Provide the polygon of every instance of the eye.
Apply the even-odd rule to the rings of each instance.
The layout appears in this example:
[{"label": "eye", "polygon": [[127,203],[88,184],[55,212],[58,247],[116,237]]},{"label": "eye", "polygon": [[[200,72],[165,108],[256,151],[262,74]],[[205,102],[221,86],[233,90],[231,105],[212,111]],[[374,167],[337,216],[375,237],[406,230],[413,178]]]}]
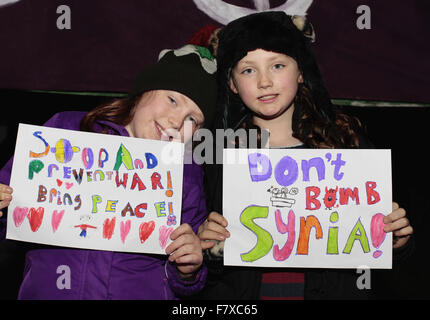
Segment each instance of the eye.
[{"label": "eye", "polygon": [[278,70],[279,70],[285,67],[285,65],[281,63],[276,63],[278,64],[273,65],[273,69]]},{"label": "eye", "polygon": [[188,116],[186,120],[189,121],[191,121],[194,127],[200,127],[202,125],[202,121],[197,118],[197,117],[191,115],[189,116]]},{"label": "eye", "polygon": [[242,69],[241,74],[249,74],[253,73],[253,69],[249,68],[247,68],[243,70]]},{"label": "eye", "polygon": [[192,116],[190,116],[186,119],[189,121],[191,121],[195,123],[193,124],[197,124],[197,120]]},{"label": "eye", "polygon": [[200,121],[196,119],[197,118],[193,116],[189,116],[187,119],[187,120],[192,122],[194,126],[199,126],[201,125]]},{"label": "eye", "polygon": [[168,98],[170,102],[171,103],[177,105],[177,103],[174,97],[170,96],[168,96]]}]

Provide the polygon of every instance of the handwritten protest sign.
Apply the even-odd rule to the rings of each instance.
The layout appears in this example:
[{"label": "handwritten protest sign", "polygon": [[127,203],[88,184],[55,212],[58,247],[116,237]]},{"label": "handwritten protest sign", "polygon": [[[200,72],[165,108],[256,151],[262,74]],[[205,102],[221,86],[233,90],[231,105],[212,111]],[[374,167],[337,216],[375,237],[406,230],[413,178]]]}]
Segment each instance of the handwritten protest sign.
[{"label": "handwritten protest sign", "polygon": [[392,234],[383,232],[383,217],[392,211],[391,161],[391,150],[297,149],[224,149],[223,199],[224,215],[229,222],[230,238],[226,240],[224,254],[224,264],[230,265],[272,267],[377,268],[391,268],[392,258]]},{"label": "handwritten protest sign", "polygon": [[67,130],[20,124],[17,139],[10,185],[14,188],[13,199],[8,209],[7,238],[31,242],[61,246],[116,251],[164,254],[164,250],[170,241],[169,237],[174,228],[180,225],[182,193],[183,160],[183,144]]}]

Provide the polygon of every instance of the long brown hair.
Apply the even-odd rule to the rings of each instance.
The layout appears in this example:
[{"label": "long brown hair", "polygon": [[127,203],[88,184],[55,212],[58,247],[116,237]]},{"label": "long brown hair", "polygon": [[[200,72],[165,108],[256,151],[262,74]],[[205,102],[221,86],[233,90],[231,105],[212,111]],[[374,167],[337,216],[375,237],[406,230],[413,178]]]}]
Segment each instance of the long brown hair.
[{"label": "long brown hair", "polygon": [[124,126],[128,124],[132,119],[134,115],[135,108],[141,97],[141,96],[128,97],[117,99],[99,106],[87,113],[85,117],[81,120],[80,127],[82,131],[92,132],[96,131],[94,127],[96,123],[102,127],[102,133],[108,133],[108,127],[103,125],[100,120],[108,121]]},{"label": "long brown hair", "polygon": [[359,148],[359,140],[357,132],[361,131],[361,123],[357,118],[351,117],[341,111],[333,105],[334,117],[333,121],[328,121],[318,112],[310,90],[304,85],[299,85],[294,104],[295,108],[292,121],[293,131],[293,136],[301,141],[307,146],[315,148]]},{"label": "long brown hair", "polygon": [[[304,84],[300,84],[294,102],[295,109],[294,109],[292,122],[293,136],[302,142],[308,147],[313,148],[359,148],[359,143],[358,132],[362,132],[362,125],[358,118],[349,116],[334,106],[334,121],[328,121],[318,110],[313,100],[310,90]],[[265,145],[265,142],[261,141],[262,137],[261,128],[254,124],[252,114],[248,113],[239,127],[246,129],[257,129],[257,144],[260,148]],[[236,141],[237,147],[239,142]]]}]

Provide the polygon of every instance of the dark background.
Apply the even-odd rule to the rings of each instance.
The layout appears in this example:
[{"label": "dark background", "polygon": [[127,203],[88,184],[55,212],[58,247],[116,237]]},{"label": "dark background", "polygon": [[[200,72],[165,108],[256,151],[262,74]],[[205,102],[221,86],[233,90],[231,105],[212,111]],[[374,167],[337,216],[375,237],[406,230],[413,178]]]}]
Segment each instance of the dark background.
[{"label": "dark background", "polygon": [[[314,0],[307,13],[316,31],[315,55],[332,98],[352,100],[362,103],[366,100],[390,102],[398,102],[399,107],[381,107],[372,102],[370,107],[342,106],[345,111],[356,116],[365,124],[369,136],[377,148],[392,148],[393,188],[393,199],[405,208],[414,230],[415,251],[407,261],[394,264],[393,270],[372,270],[372,292],[375,299],[429,299],[430,277],[427,268],[430,243],[428,232],[430,223],[426,218],[430,211],[430,163],[427,150],[430,113],[430,73],[428,32],[430,28],[430,0]],[[140,69],[154,62],[161,49],[180,47],[198,30],[207,24],[221,25],[198,9],[193,0],[122,1],[116,0],[22,0],[12,5],[0,8],[0,95],[2,110],[0,118],[0,165],[4,164],[13,153],[18,123],[42,124],[56,112],[68,110],[89,110],[110,99],[117,93],[127,92]],[[24,254],[29,245],[19,242],[9,241],[0,243],[0,299],[15,299],[23,271]],[[359,5],[367,5],[371,10],[371,30],[360,30],[355,26],[358,15],[355,11]],[[71,10],[71,30],[58,30],[56,8],[61,5],[68,5]],[[223,0],[241,7],[254,8],[252,0]],[[271,9],[281,5],[286,0],[270,0]],[[69,93],[60,94],[53,91],[64,91]],[[30,90],[42,90],[51,92],[36,92]]]},{"label": "dark background", "polygon": [[[221,25],[198,9],[193,0],[123,0],[21,0],[15,4],[0,8],[0,88],[35,90],[126,92],[141,68],[153,63],[162,49],[180,47],[198,30],[208,24]],[[428,62],[430,43],[427,39],[430,28],[430,0],[314,0],[308,10],[308,17],[315,29],[316,41],[313,46],[327,86],[333,98],[340,98],[430,103],[429,79],[430,66]],[[66,4],[70,9],[71,30],[57,28],[57,7]],[[356,23],[360,16],[356,11],[360,5],[367,5],[370,10],[370,29],[358,29]],[[252,0],[221,0],[225,3],[252,9],[254,5]],[[272,10],[287,0],[270,0]]]}]

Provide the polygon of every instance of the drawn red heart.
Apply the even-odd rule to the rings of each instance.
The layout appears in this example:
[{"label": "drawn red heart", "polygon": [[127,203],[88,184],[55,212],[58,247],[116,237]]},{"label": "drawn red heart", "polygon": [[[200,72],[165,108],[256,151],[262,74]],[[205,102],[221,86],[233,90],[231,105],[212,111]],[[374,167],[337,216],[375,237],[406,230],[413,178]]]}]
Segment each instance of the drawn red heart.
[{"label": "drawn red heart", "polygon": [[144,243],[149,237],[152,233],[155,228],[155,222],[153,221],[148,221],[150,222],[145,222],[140,225],[139,230],[139,235],[141,243]]},{"label": "drawn red heart", "polygon": [[58,187],[60,187],[61,186],[63,182],[61,180],[57,179],[56,180]]},{"label": "drawn red heart", "polygon": [[30,225],[32,231],[35,232],[38,230],[42,223],[44,213],[44,209],[43,207],[39,207],[38,209],[31,207],[27,216],[27,217],[29,221]]},{"label": "drawn red heart", "polygon": [[13,212],[13,217],[14,223],[17,228],[21,226],[22,223],[27,215],[29,209],[26,207],[16,207]]},{"label": "drawn red heart", "polygon": [[103,238],[108,239],[108,241],[112,237],[115,226],[116,220],[115,216],[113,219],[107,219],[104,221],[103,228]]}]

